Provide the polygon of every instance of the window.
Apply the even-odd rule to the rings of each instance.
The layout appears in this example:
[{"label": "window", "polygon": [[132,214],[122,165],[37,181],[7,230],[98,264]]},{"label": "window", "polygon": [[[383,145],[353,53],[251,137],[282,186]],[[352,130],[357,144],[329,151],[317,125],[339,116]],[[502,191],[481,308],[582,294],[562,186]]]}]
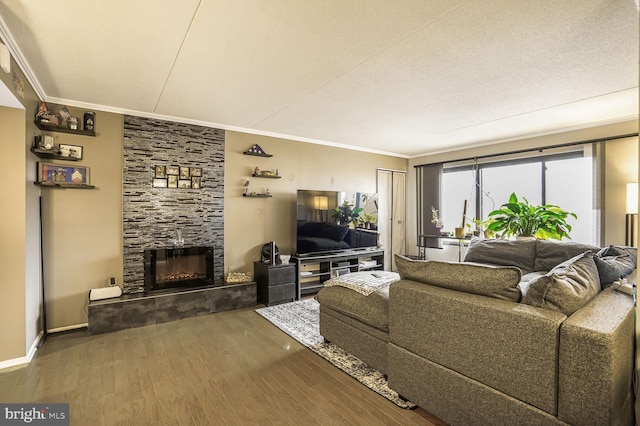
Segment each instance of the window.
[{"label": "window", "polygon": [[494,158],[481,163],[460,163],[444,164],[441,191],[441,212],[445,230],[451,231],[462,223],[464,200],[467,200],[466,224],[477,218],[487,219],[490,212],[508,201],[510,194],[514,191],[519,198],[525,197],[531,204],[553,204],[576,214],[579,220],[569,219],[572,240],[585,243],[596,244],[596,230],[593,203],[594,173],[590,145],[542,155],[537,151],[534,156],[514,158],[498,161]]}]

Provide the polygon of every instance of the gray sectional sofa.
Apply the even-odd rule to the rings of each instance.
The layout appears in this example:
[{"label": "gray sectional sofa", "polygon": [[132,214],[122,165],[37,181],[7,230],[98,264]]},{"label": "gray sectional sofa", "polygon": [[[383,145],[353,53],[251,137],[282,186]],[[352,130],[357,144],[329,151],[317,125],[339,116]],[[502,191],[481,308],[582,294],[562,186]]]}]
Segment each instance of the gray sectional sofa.
[{"label": "gray sectional sofa", "polygon": [[413,261],[402,257],[396,259],[401,279],[366,296],[348,288],[337,286],[325,287],[315,296],[320,304],[320,334],[386,374],[391,388],[449,424],[472,425],[486,424],[517,425],[573,424],[578,425],[633,425],[634,298],[611,288],[611,281],[625,274],[630,281],[635,281],[637,258],[636,249],[620,247],[599,248],[580,244],[543,241],[476,240],[471,242],[464,262]]}]

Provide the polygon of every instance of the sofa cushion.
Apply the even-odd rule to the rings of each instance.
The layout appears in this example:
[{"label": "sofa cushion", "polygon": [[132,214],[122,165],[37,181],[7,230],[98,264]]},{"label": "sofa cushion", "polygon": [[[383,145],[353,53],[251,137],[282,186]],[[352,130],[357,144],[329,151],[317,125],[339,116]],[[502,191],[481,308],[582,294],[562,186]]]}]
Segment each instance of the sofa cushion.
[{"label": "sofa cushion", "polygon": [[471,262],[507,266],[514,266],[520,268],[525,274],[534,270],[536,250],[536,240],[520,240],[516,241],[512,240],[492,239],[473,238],[470,242],[465,255],[464,262]]},{"label": "sofa cushion", "polygon": [[635,269],[635,265],[628,253],[623,255],[602,257],[595,255],[594,259],[599,275],[601,287],[604,289],[615,281],[631,273]]},{"label": "sofa cushion", "polygon": [[618,256],[628,254],[635,267],[637,267],[637,247],[619,246],[610,245],[602,249],[597,253],[599,257]]},{"label": "sofa cushion", "polygon": [[597,268],[591,252],[587,251],[564,262],[552,269],[548,274],[530,281],[522,302],[534,306],[555,310],[563,313],[568,316],[585,305],[600,292],[601,286]]},{"label": "sofa cushion", "polygon": [[317,294],[316,298],[321,305],[383,331],[388,333],[389,323],[388,305],[389,301],[389,286],[384,287],[367,296],[361,294],[353,290],[344,287],[336,286],[322,288]]},{"label": "sofa cushion", "polygon": [[545,240],[536,240],[535,266],[535,271],[549,271],[558,265],[578,255],[588,251],[596,253],[600,250],[600,247],[576,242],[564,242]]},{"label": "sofa cushion", "polygon": [[462,263],[439,261],[415,261],[399,255],[395,255],[396,264],[401,278],[455,290],[516,302],[520,300],[520,291],[517,287],[521,277],[521,270],[512,266],[498,266],[466,262]]}]

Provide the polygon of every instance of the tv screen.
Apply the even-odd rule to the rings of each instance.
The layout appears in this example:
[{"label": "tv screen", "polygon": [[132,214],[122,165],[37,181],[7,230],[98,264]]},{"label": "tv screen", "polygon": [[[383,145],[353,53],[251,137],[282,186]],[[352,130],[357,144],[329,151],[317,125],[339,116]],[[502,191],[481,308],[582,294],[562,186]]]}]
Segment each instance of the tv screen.
[{"label": "tv screen", "polygon": [[314,190],[298,190],[297,199],[296,253],[299,255],[337,252],[354,249],[376,247],[378,243],[378,197],[376,193],[347,192]]}]

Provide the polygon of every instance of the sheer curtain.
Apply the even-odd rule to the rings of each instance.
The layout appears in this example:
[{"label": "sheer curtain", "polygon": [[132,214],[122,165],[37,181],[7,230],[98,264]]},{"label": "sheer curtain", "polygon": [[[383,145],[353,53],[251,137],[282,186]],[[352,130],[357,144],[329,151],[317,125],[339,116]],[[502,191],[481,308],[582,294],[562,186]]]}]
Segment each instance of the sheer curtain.
[{"label": "sheer curtain", "polygon": [[385,251],[385,270],[395,270],[394,254],[405,254],[406,248],[405,211],[406,172],[393,170],[382,169],[378,169],[377,174],[377,190],[380,203],[379,210],[379,225],[380,240]]}]

